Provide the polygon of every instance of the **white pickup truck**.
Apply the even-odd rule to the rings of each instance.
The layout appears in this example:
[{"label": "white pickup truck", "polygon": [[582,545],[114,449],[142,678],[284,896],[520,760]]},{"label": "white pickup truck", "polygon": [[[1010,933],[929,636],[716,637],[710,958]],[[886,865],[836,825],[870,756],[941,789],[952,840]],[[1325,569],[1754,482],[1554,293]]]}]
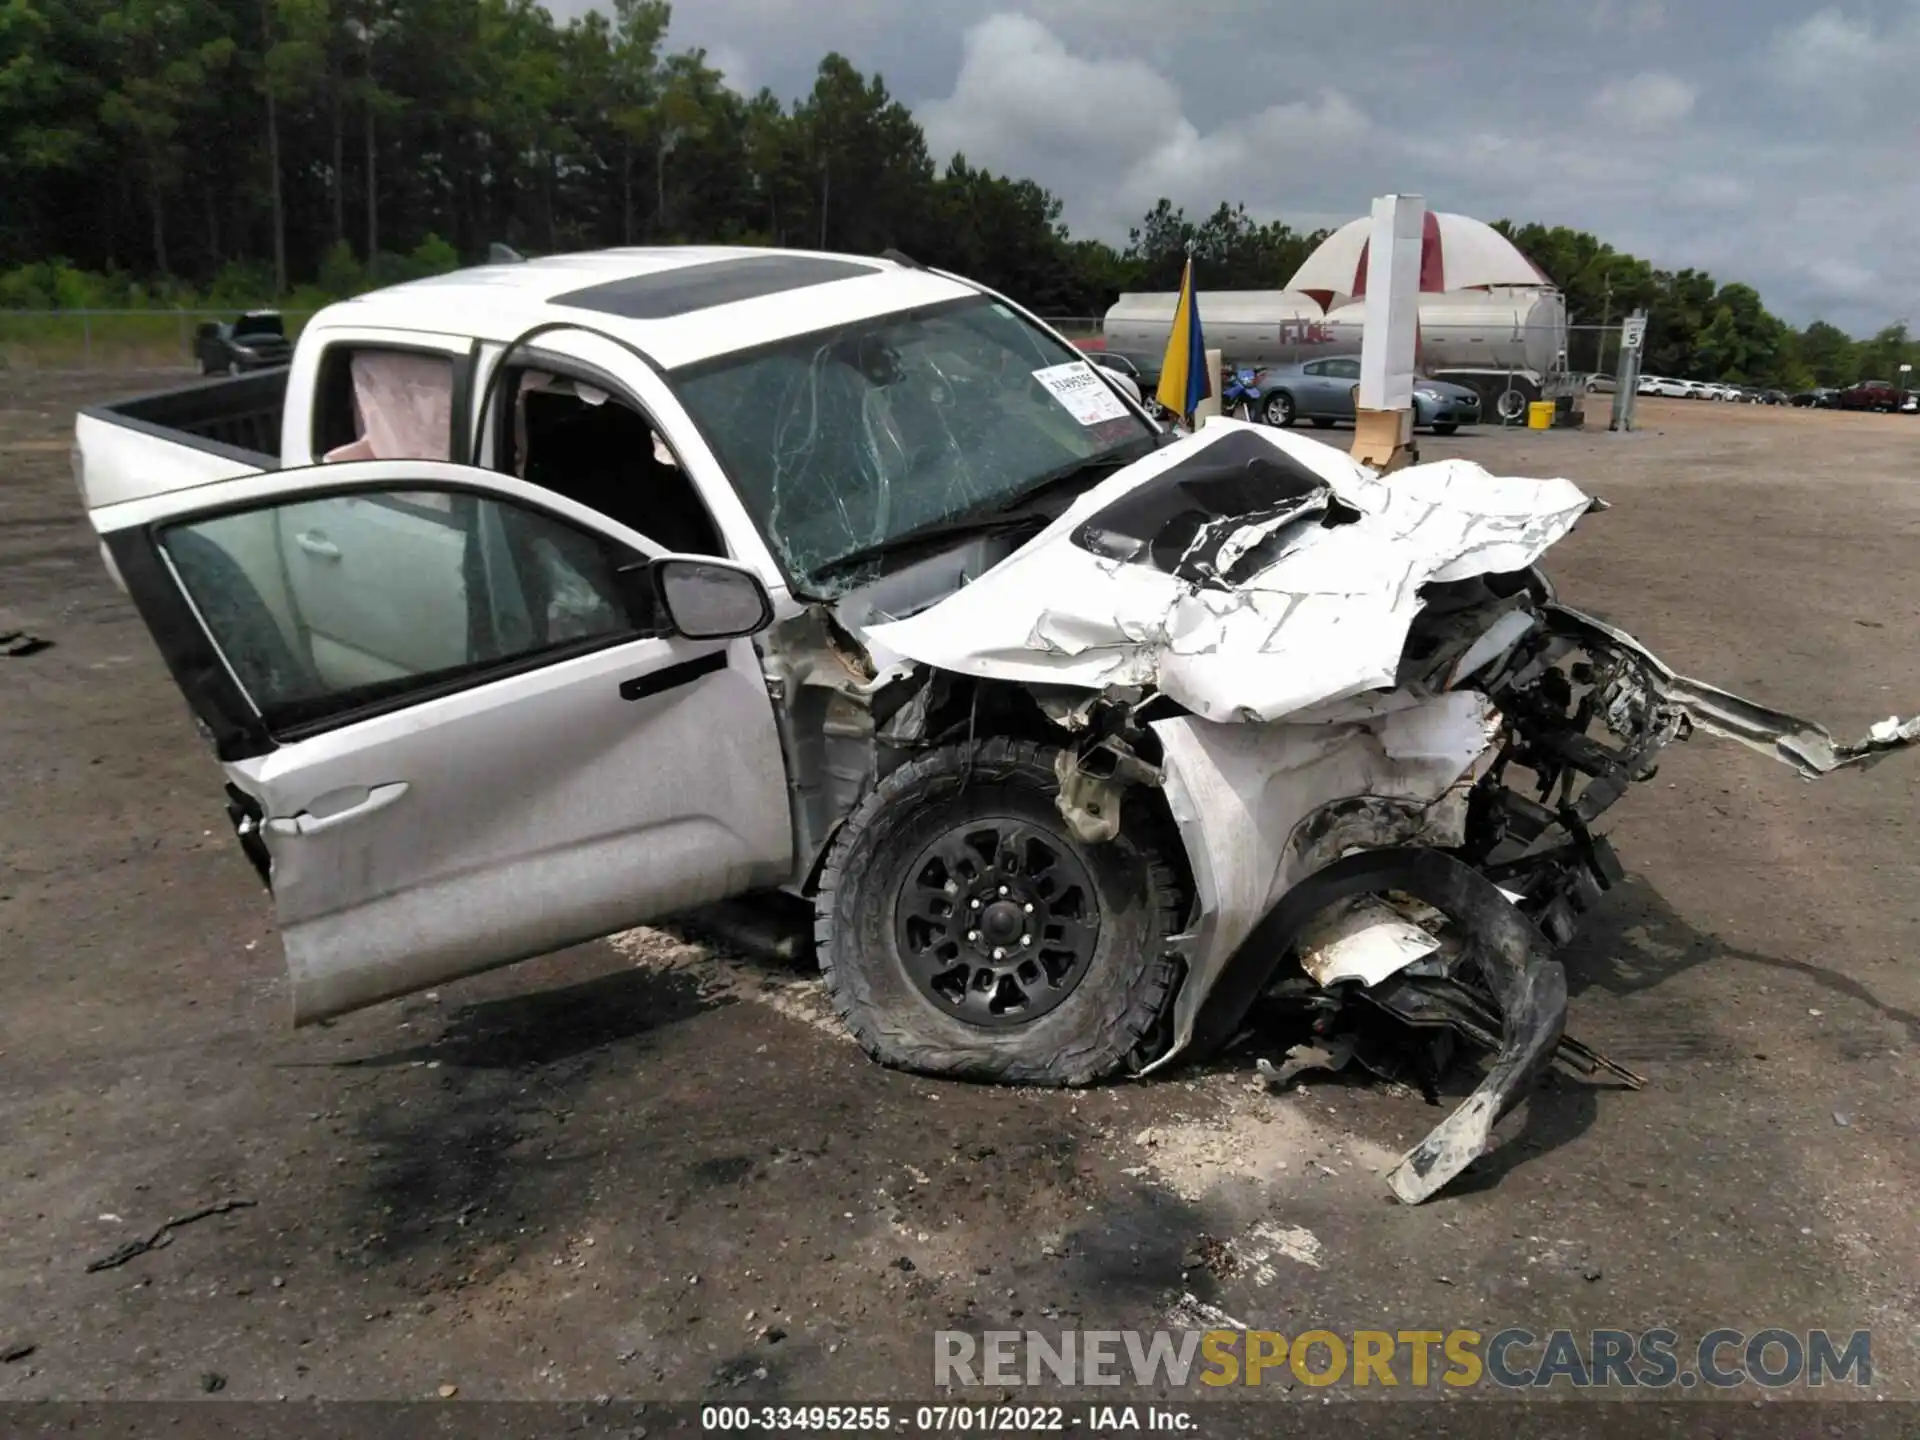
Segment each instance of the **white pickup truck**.
[{"label": "white pickup truck", "polygon": [[1535,564],[1594,504],[1569,482],[1502,479],[1455,460],[1380,476],[1315,440],[1225,420],[1185,438],[1163,431],[1059,335],[1004,297],[908,260],[745,250],[654,248],[492,265],[373,293],[322,311],[303,331],[289,367],[87,410],[77,419],[77,479],[109,565],[132,598],[223,766],[236,833],[273,892],[298,1024],[730,897],[783,889],[815,906],[817,953],[837,1009],[875,1058],[936,1075],[1068,1085],[1218,1047],[1262,996],[1298,999],[1336,1031],[1348,1016],[1446,1028],[1497,1055],[1475,1097],[1407,1156],[1390,1181],[1403,1200],[1428,1196],[1486,1146],[1491,1125],[1554,1056],[1586,1069],[1603,1063],[1562,1035],[1566,988],[1552,950],[1619,870],[1591,822],[1692,726],[1734,736],[1816,775],[1912,740],[1917,727],[1889,722],[1860,744],[1674,675],[1628,637],[1559,604]]}]

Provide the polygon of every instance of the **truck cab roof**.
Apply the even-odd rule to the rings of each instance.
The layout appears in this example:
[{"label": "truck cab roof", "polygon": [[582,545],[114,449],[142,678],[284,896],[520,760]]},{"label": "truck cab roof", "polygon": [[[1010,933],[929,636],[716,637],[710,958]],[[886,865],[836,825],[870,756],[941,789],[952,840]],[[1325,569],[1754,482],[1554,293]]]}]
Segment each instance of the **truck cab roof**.
[{"label": "truck cab roof", "polygon": [[536,326],[576,322],[634,346],[656,367],[667,371],[828,327],[977,295],[977,289],[944,275],[892,259],[761,248],[676,246],[612,249],[474,267],[378,290],[330,307],[314,318],[316,327],[374,323],[395,328],[470,334],[478,340],[506,343]]}]

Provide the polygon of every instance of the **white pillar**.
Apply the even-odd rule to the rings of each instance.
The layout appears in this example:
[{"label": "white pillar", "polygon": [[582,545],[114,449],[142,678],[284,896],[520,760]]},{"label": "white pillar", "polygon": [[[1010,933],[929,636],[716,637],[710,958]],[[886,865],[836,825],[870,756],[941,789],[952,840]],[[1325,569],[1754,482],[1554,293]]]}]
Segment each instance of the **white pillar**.
[{"label": "white pillar", "polygon": [[1416,195],[1387,195],[1374,199],[1369,240],[1360,381],[1357,395],[1355,457],[1386,469],[1402,459],[1412,436],[1412,404],[1425,207],[1423,198]]}]

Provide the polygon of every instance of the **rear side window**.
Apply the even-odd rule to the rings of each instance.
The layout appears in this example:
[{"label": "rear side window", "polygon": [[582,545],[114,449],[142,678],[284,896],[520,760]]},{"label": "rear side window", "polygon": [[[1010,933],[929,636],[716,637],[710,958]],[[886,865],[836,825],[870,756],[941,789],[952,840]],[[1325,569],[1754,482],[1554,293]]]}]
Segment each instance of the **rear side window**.
[{"label": "rear side window", "polygon": [[397,489],[300,499],[168,527],[160,535],[161,549],[232,674],[270,730],[278,732],[410,697],[458,688],[538,656],[572,654],[631,636],[661,632],[651,613],[631,613],[615,574],[619,566],[639,558],[606,539],[536,510],[462,491]]},{"label": "rear side window", "polygon": [[323,461],[420,459],[445,461],[451,457],[456,370],[454,356],[421,351],[340,344],[328,347],[321,357],[315,395],[313,453]]}]

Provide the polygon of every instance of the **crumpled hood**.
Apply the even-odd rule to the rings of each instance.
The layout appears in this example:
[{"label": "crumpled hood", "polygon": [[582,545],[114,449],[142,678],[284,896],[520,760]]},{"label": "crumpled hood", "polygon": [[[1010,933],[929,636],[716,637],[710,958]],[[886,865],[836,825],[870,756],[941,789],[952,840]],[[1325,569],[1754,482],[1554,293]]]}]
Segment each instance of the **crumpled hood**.
[{"label": "crumpled hood", "polygon": [[1034,539],[965,588],[914,616],[871,628],[870,639],[907,658],[955,672],[1010,681],[1087,687],[1152,686],[1201,716],[1216,720],[1270,721],[1321,703],[1392,685],[1424,585],[1525,568],[1570,531],[1592,502],[1568,480],[1497,477],[1472,462],[1452,460],[1410,467],[1383,479],[1331,445],[1250,424],[1218,419],[1100,483]]}]

